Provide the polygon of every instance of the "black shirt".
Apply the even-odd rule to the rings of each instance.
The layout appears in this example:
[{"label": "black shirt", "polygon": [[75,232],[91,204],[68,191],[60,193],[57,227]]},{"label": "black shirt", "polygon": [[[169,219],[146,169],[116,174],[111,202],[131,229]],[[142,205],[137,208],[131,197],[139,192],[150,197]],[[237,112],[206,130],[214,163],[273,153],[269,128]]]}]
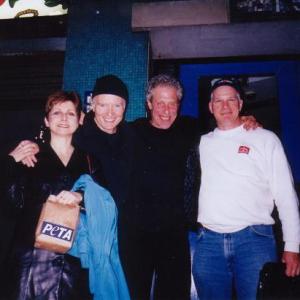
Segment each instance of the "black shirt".
[{"label": "black shirt", "polygon": [[189,151],[197,136],[197,125],[193,119],[178,117],[169,129],[160,129],[152,126],[148,119],[140,119],[134,122],[134,127],[138,137],[138,142],[135,150],[133,183],[131,191],[131,202],[132,224],[137,230],[154,231],[162,231],[175,230],[186,227],[186,219],[184,209],[184,181],[186,174],[186,164]]}]

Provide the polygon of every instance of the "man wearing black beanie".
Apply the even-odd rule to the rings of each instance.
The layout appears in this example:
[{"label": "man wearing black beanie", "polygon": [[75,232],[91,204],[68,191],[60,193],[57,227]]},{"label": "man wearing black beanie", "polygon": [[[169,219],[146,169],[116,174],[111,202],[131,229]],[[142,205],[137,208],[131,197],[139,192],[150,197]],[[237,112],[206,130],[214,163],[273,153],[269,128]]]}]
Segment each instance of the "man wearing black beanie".
[{"label": "man wearing black beanie", "polygon": [[128,101],[128,91],[126,85],[121,79],[114,75],[107,75],[97,79],[94,86],[92,100],[92,111],[86,115],[83,124],[76,133],[74,141],[80,148],[88,153],[97,160],[96,167],[94,171],[94,179],[110,191],[119,209],[119,218],[122,218],[122,209],[127,197],[129,186],[129,182],[133,156],[134,140],[133,132],[130,127],[124,120],[124,115]]}]

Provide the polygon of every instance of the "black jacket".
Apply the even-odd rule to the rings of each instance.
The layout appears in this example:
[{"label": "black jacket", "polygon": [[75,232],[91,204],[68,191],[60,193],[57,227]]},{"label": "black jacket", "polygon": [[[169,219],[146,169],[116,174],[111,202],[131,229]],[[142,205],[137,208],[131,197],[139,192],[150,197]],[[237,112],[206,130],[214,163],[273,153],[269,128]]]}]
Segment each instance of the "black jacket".
[{"label": "black jacket", "polygon": [[136,140],[134,132],[130,125],[124,121],[119,125],[115,134],[107,134],[97,127],[95,122],[93,113],[92,112],[86,115],[84,123],[76,133],[74,140],[74,144],[88,153],[92,155],[92,163],[93,167],[92,174],[94,179],[101,185],[108,189],[111,193],[118,207],[119,212],[128,199],[129,187],[131,178],[134,150]]},{"label": "black jacket", "polygon": [[83,174],[89,172],[87,159],[87,155],[75,148],[68,164],[65,167],[49,144],[40,145],[40,151],[37,156],[38,162],[34,168],[29,168],[25,167],[20,163],[16,163],[13,158],[8,157],[6,161],[6,191],[5,198],[8,204],[15,210],[17,219],[15,231],[12,255],[13,255],[13,262],[16,261],[15,270],[17,275],[16,279],[11,281],[16,299],[34,299],[39,296],[44,298],[60,300],[65,299],[70,299],[71,295],[78,293],[78,298],[81,292],[88,294],[88,289],[86,284],[80,282],[86,282],[86,275],[82,278],[80,274],[84,272],[81,268],[79,259],[71,257],[71,256],[34,248],[35,232],[36,227],[43,204],[51,193],[55,195],[64,190],[70,190],[77,179]]},{"label": "black jacket", "polygon": [[19,163],[15,163],[14,159],[8,156],[6,168],[7,176],[7,183],[6,198],[12,207],[19,209],[21,212],[18,218],[18,223],[17,234],[18,238],[22,244],[31,247],[33,246],[35,228],[39,217],[42,206],[50,194],[57,194],[63,190],[70,190],[77,179],[83,174],[89,172],[86,154],[75,148],[75,149],[67,166],[64,166],[57,155],[48,143],[40,146],[40,151],[37,156],[38,162],[34,168],[28,168]]}]

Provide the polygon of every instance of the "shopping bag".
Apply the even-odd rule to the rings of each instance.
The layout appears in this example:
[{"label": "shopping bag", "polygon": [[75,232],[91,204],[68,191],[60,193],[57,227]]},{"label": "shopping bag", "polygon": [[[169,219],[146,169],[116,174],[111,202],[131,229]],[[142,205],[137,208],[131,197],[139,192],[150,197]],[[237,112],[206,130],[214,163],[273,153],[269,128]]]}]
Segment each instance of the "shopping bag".
[{"label": "shopping bag", "polygon": [[79,213],[80,209],[79,205],[69,205],[53,202],[50,198],[44,203],[36,229],[35,238],[35,247],[61,253],[67,252],[72,246],[76,229],[78,223],[79,217]]}]

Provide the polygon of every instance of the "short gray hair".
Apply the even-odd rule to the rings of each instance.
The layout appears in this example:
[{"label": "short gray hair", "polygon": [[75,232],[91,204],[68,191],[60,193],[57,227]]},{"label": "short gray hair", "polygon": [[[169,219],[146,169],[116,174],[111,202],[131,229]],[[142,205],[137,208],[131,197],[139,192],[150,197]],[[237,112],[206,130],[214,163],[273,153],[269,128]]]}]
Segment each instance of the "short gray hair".
[{"label": "short gray hair", "polygon": [[148,83],[146,90],[146,99],[147,101],[151,101],[153,96],[153,92],[152,94],[153,89],[157,87],[158,86],[169,86],[175,88],[178,100],[179,102],[182,98],[183,94],[183,90],[182,86],[179,81],[175,78],[169,75],[165,74],[160,74],[151,78],[149,82]]}]

